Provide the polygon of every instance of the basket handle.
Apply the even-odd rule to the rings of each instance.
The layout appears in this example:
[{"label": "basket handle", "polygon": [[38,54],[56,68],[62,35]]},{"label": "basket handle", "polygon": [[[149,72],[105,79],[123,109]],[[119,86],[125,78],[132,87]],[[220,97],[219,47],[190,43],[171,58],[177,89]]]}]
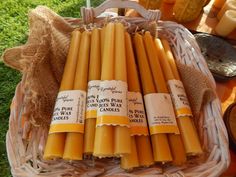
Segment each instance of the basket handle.
[{"label": "basket handle", "polygon": [[106,0],[106,1],[97,7],[95,8],[90,8],[82,7],[81,9],[81,13],[83,21],[87,24],[93,22],[93,20],[96,16],[97,17],[107,9],[112,8],[128,8],[136,10],[142,17],[148,20],[156,20],[156,21],[160,19],[161,12],[158,10],[148,10],[141,6],[141,5],[134,1],[126,0]]}]

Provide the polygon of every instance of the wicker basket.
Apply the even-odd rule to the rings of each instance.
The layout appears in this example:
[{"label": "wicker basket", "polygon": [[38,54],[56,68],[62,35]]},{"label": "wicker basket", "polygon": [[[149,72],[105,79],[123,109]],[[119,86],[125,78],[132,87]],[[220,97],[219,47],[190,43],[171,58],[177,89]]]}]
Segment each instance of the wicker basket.
[{"label": "wicker basket", "polygon": [[[6,136],[6,142],[8,157],[10,163],[12,176],[36,176],[40,177],[45,176],[99,176],[166,176],[188,176],[195,177],[200,176],[204,177],[209,176],[219,176],[229,166],[230,160],[228,148],[228,142],[227,133],[223,122],[220,102],[218,98],[205,105],[202,109],[201,115],[196,124],[205,154],[205,158],[195,159],[191,160],[185,165],[180,167],[166,166],[163,170],[158,166],[153,166],[149,168],[140,168],[128,174],[120,168],[117,159],[105,159],[97,160],[91,159],[79,161],[66,162],[62,160],[50,161],[43,161],[42,155],[48,132],[46,128],[34,126],[26,119],[22,127],[22,116],[24,97],[22,89],[24,85],[24,79],[18,85],[12,103],[9,124],[9,129]],[[110,20],[124,20],[132,29],[132,24],[148,23],[152,21],[157,21],[159,35],[166,37],[169,41],[172,47],[176,60],[183,64],[191,67],[201,72],[207,77],[215,89],[215,83],[211,74],[196,42],[192,34],[187,29],[180,25],[173,22],[165,22],[159,21],[160,13],[157,11],[146,10],[134,2],[123,0],[109,0],[96,8],[90,9],[82,8],[83,19],[65,18],[69,25],[79,25],[92,22],[99,23],[99,21],[104,21],[104,18],[94,18],[101,14],[105,9],[113,7],[122,8],[132,8],[138,11],[144,18],[138,18],[118,17]],[[28,141],[25,138],[30,128],[30,137]]]}]

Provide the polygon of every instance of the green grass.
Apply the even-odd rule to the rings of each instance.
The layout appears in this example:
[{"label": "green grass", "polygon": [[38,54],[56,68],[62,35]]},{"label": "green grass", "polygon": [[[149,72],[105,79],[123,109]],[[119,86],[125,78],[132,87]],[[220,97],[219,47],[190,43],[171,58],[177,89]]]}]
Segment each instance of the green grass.
[{"label": "green grass", "polygon": [[[32,9],[39,5],[43,5],[47,6],[62,16],[69,17],[80,17],[80,7],[85,5],[85,0],[1,0],[0,3],[0,57],[6,48],[9,48],[20,45],[25,43],[27,39],[28,29],[28,19],[27,15],[30,9]],[[9,108],[12,98],[14,95],[15,88],[17,84],[21,78],[21,74],[17,71],[14,70],[7,67],[0,60],[0,176],[10,176],[10,170],[7,158],[5,144],[5,135],[7,131],[8,127]],[[96,6],[105,0],[92,0],[92,6]]]}]

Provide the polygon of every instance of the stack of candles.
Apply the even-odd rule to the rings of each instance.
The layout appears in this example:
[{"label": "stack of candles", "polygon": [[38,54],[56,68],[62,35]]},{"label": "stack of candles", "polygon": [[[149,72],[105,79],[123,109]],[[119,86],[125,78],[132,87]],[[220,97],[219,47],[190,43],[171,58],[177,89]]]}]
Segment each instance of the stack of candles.
[{"label": "stack of candles", "polygon": [[187,156],[193,156],[200,155],[202,151],[196,130],[193,123],[191,109],[180,77],[168,42],[164,39],[153,38],[148,31],[143,34],[136,33],[132,36],[127,32],[121,23],[109,23],[101,29],[95,28],[90,31],[79,32],[78,30],[72,31],[70,47],[64,70],[60,88],[55,105],[48,137],[44,153],[44,159],[53,159],[62,158],[66,160],[81,160],[88,155],[99,158],[116,157],[121,158],[121,167],[126,170],[130,170],[139,167],[148,167],[154,164],[155,162],[160,164],[171,163],[174,165],[183,165],[187,160]]},{"label": "stack of candles", "polygon": [[235,28],[236,30],[236,0],[228,0],[223,3],[223,0],[221,6],[222,7],[217,15],[219,22],[215,28],[215,32],[219,35],[224,37],[225,36],[229,35]]}]

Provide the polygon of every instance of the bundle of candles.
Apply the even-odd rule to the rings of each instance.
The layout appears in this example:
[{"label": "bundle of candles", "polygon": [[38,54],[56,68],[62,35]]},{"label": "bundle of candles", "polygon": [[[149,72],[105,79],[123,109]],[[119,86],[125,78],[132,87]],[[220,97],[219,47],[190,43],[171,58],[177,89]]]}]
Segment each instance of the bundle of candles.
[{"label": "bundle of candles", "polygon": [[78,30],[73,31],[68,55],[65,66],[60,88],[55,105],[48,137],[44,153],[44,159],[49,159],[62,158],[66,160],[82,160],[84,154],[100,158],[112,157],[121,158],[121,167],[127,170],[142,166],[147,167],[152,165],[156,162],[161,164],[168,163],[175,165],[181,165],[185,163],[188,156],[193,156],[201,154],[202,150],[192,118],[191,109],[172,54],[171,49],[167,40],[152,37],[149,31],[129,35],[121,23],[109,23],[101,29],[95,28],[90,31],[81,32]]}]

